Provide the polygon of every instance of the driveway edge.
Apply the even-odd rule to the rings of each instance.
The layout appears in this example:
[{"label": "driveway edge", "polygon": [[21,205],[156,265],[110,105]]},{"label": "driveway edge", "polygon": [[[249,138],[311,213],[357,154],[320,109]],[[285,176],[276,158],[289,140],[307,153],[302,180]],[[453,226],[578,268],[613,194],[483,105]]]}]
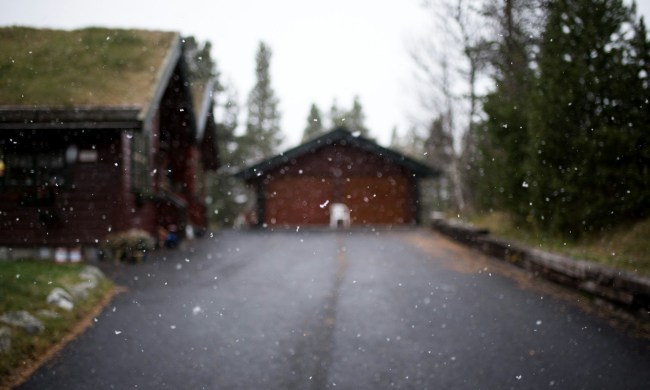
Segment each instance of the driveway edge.
[{"label": "driveway edge", "polygon": [[632,273],[584,260],[577,260],[561,255],[527,247],[519,243],[496,237],[490,235],[488,230],[474,227],[457,222],[440,219],[434,219],[431,224],[434,230],[459,242],[492,257],[506,261],[529,271],[535,275],[552,281],[593,295],[622,307],[647,319],[650,318],[650,278],[639,276]]}]

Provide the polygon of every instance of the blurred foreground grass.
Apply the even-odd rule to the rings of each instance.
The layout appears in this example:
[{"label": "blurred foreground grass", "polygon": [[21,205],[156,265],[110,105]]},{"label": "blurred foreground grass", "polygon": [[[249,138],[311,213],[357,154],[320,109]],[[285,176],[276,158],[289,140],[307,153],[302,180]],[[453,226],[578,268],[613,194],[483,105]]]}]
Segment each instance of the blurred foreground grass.
[{"label": "blurred foreground grass", "polygon": [[500,212],[493,212],[472,218],[469,222],[475,226],[487,228],[492,235],[514,240],[529,246],[544,250],[563,254],[572,258],[592,261],[645,276],[650,278],[650,218],[628,226],[620,227],[608,231],[598,232],[575,241],[543,233],[526,224],[517,224],[507,214]]},{"label": "blurred foreground grass", "polygon": [[[61,264],[39,261],[0,261],[0,314],[15,311],[25,310],[40,319],[46,327],[44,331],[35,335],[30,335],[20,328],[2,324],[10,328],[12,333],[10,350],[0,354],[0,388],[5,388],[14,380],[17,372],[33,365],[35,361],[72,331],[112,290],[113,284],[107,279],[102,279],[97,288],[93,289],[85,299],[76,301],[74,309],[70,311],[55,308],[46,303],[46,298],[53,288],[70,286],[82,281],[79,274],[84,265],[78,264]],[[56,312],[58,316],[54,319],[36,315],[42,310]]]}]

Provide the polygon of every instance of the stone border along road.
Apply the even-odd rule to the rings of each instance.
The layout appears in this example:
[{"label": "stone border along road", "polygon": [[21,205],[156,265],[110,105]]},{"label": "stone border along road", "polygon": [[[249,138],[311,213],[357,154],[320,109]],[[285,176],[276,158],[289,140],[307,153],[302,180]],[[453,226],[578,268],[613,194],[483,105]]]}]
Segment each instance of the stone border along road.
[{"label": "stone border along road", "polygon": [[489,235],[487,230],[474,227],[457,222],[440,219],[434,219],[431,224],[434,230],[487,255],[506,261],[531,272],[535,275],[572,288],[588,293],[617,305],[646,320],[650,320],[650,278],[639,276],[629,272],[620,270],[583,260],[577,260],[564,256],[526,247],[520,244]]}]

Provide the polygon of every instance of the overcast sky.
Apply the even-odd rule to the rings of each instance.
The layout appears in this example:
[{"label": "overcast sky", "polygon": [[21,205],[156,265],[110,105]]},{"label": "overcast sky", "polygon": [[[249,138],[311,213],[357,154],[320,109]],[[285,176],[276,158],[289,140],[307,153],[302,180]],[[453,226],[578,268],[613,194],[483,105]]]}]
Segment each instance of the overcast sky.
[{"label": "overcast sky", "polygon": [[[246,98],[254,83],[254,55],[260,39],[264,41],[273,49],[271,68],[272,84],[279,98],[286,147],[299,143],[311,103],[315,103],[326,113],[336,98],[339,108],[351,107],[354,96],[358,94],[366,114],[366,125],[381,144],[388,144],[393,127],[397,126],[402,132],[411,124],[410,119],[418,110],[412,64],[406,48],[426,31],[431,19],[427,10],[420,8],[421,0],[174,0],[118,0],[102,1],[80,0],[0,0],[0,25],[20,25],[69,29],[93,26],[168,30],[210,41],[224,81],[229,82],[237,89],[243,115]],[[639,8],[646,15],[650,15],[650,0],[639,0]]]},{"label": "overcast sky", "polygon": [[418,25],[425,25],[426,13],[419,6],[419,0],[325,0],[321,1],[295,0],[185,0],[181,1],[151,0],[122,0],[100,1],[78,0],[0,0],[0,25],[22,25],[68,29],[92,26],[170,30],[213,42],[213,51],[224,81],[229,81],[237,88],[243,115],[245,100],[254,83],[254,57],[260,39],[269,44],[273,51],[271,66],[272,84],[280,100],[283,131],[286,137],[285,146],[293,146],[300,141],[311,103],[315,103],[324,111],[328,111],[335,98],[339,107],[351,107],[355,94],[360,97],[371,133],[383,143],[388,143],[393,126],[406,129],[408,123],[407,114],[414,101],[408,93],[412,70],[406,47],[409,40],[415,39]]}]

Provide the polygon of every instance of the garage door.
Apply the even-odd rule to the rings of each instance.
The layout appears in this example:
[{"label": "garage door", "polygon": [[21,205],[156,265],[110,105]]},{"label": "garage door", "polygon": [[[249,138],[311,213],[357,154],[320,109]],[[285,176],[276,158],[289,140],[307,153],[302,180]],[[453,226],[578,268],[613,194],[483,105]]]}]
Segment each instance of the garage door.
[{"label": "garage door", "polygon": [[273,180],[267,186],[265,193],[266,202],[265,217],[265,222],[270,226],[276,225],[287,226],[310,225],[329,225],[329,208],[334,192],[333,182],[328,179],[309,177],[287,177]]},{"label": "garage door", "polygon": [[344,201],[349,207],[353,225],[374,224],[401,224],[413,222],[411,207],[411,196],[407,179],[401,176],[382,178],[370,177],[352,177],[344,182]]}]

